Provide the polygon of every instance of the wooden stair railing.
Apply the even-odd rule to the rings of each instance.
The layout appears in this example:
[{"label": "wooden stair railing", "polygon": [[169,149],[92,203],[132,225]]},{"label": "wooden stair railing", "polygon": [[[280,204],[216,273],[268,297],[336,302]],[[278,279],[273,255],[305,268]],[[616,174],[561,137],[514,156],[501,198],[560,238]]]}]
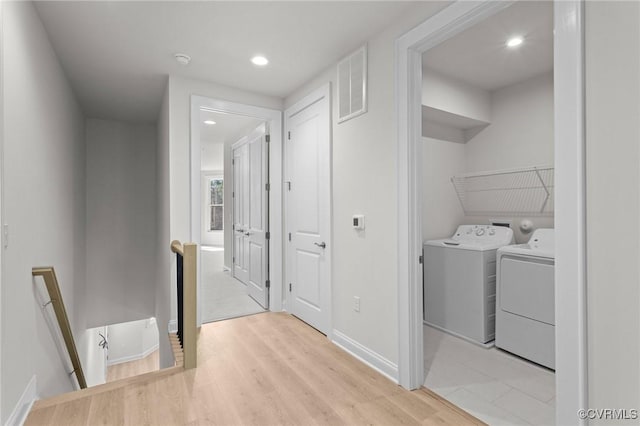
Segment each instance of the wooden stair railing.
[{"label": "wooden stair railing", "polygon": [[54,268],[52,267],[37,267],[32,269],[32,275],[35,277],[39,276],[43,277],[49,296],[51,305],[53,306],[54,312],[64,340],[65,345],[71,361],[74,370],[70,374],[75,373],[80,388],[83,389],[87,387],[86,381],[80,361],[68,318],[58,283]]},{"label": "wooden stair railing", "polygon": [[186,370],[197,367],[197,322],[196,318],[197,288],[197,244],[191,243],[184,243],[184,245],[175,239],[171,244],[171,252],[176,253],[177,265],[177,317],[178,329],[177,336],[183,351],[183,365]]}]

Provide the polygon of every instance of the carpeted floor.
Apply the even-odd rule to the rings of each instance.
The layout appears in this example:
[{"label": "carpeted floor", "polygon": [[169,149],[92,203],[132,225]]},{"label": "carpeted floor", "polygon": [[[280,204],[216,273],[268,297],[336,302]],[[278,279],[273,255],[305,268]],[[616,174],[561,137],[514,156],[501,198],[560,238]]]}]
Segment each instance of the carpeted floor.
[{"label": "carpeted floor", "polygon": [[245,285],[231,276],[229,272],[223,271],[224,259],[224,250],[204,247],[201,251],[202,273],[202,296],[203,303],[202,322],[205,323],[263,312],[265,310],[247,294]]}]

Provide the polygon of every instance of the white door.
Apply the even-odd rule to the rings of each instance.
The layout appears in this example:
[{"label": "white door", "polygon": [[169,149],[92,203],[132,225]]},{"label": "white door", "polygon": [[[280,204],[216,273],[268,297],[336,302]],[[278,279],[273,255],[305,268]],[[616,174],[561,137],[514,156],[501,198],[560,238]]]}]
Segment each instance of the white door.
[{"label": "white door", "polygon": [[329,86],[327,85],[304,99],[286,111],[286,173],[285,192],[286,196],[287,268],[287,285],[290,293],[287,302],[290,312],[325,334],[329,333],[330,323],[330,279],[331,275],[330,262],[331,258],[330,223],[331,200],[330,185],[330,160],[331,156]]},{"label": "white door", "polygon": [[247,146],[243,145],[233,151],[233,156],[234,192],[233,196],[234,202],[234,242],[233,269],[234,275],[237,279],[246,284],[249,276],[249,262],[247,250],[248,242],[245,234],[245,230],[248,226],[248,200],[249,194],[246,188],[248,184],[247,174],[249,169],[247,166]]},{"label": "white door", "polygon": [[266,125],[261,125],[245,139],[241,146],[234,148],[234,276],[247,285],[247,293],[263,307],[268,309],[268,193],[267,189],[268,177],[268,148],[266,140]]},{"label": "white door", "polygon": [[248,183],[248,221],[245,230],[245,237],[247,241],[249,276],[248,274],[247,293],[262,306],[268,309],[268,242],[267,238],[268,222],[268,194],[267,190],[268,176],[268,148],[266,143],[264,125],[256,134],[251,135],[246,145],[247,149]]}]

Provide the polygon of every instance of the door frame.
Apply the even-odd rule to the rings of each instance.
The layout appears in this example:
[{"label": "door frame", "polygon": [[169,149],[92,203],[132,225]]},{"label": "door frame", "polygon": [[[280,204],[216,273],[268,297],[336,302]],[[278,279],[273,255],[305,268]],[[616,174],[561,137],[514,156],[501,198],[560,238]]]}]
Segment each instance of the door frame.
[{"label": "door frame", "polygon": [[[268,153],[270,162],[269,173],[270,190],[268,198],[270,235],[269,244],[269,278],[271,282],[269,300],[269,310],[276,312],[283,310],[283,269],[284,265],[283,256],[277,253],[283,253],[283,209],[282,190],[283,186],[282,171],[282,111],[196,95],[191,95],[190,154],[191,161],[190,186],[190,204],[191,212],[190,219],[191,241],[200,245],[201,241],[201,210],[200,205],[201,183],[200,179],[201,155],[201,147],[199,113],[201,107],[217,112],[244,116],[261,119],[268,123],[270,138],[268,145]],[[198,327],[202,324],[202,299],[198,297],[197,320]],[[201,263],[198,259],[198,294],[201,294]],[[197,256],[200,257],[200,249]]]},{"label": "door frame", "polygon": [[[554,81],[556,214],[556,282],[562,282],[563,286],[556,286],[556,424],[585,423],[576,416],[577,410],[587,407],[586,290],[585,199],[584,88],[584,3],[579,0],[554,2]],[[486,0],[481,2],[457,1],[396,40],[395,77],[398,150],[398,289],[399,384],[408,389],[420,388],[424,383],[422,302],[423,298],[421,265],[419,259],[422,244],[421,231],[422,158],[420,141],[421,131],[421,116],[420,112],[422,76],[421,54],[454,35],[482,21],[513,3]]]},{"label": "door frame", "polygon": [[[329,199],[328,203],[329,217],[329,232],[326,238],[327,247],[325,251],[327,266],[329,270],[328,277],[327,293],[327,298],[329,302],[326,311],[326,318],[328,326],[326,335],[329,340],[333,340],[332,290],[333,276],[333,178],[332,123],[331,83],[328,82],[317,88],[289,107],[284,112],[284,127],[287,132],[289,128],[289,117],[318,102],[327,102],[328,113],[329,137]],[[288,214],[286,207],[287,196],[284,187],[285,182],[283,180],[282,189],[284,194],[283,199],[283,222],[285,226],[283,229],[283,240],[286,227]],[[288,265],[288,245],[283,246],[283,256],[285,263],[284,273],[285,283],[287,282],[287,278],[286,273]],[[283,143],[283,164],[284,176],[287,176],[286,163],[287,165],[287,157],[286,144]],[[291,312],[288,306],[291,306],[291,293],[285,290],[285,310]]]}]

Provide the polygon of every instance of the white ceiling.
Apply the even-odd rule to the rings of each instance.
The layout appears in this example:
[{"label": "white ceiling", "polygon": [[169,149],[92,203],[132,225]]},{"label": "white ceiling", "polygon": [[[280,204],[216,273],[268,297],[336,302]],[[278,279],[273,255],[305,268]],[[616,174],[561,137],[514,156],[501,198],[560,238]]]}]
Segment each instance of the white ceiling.
[{"label": "white ceiling", "polygon": [[[482,89],[490,91],[514,84],[553,69],[553,4],[549,1],[520,1],[477,25],[449,39],[423,54],[423,66],[427,67]],[[510,49],[504,43],[513,36],[524,36],[524,43],[515,49]]]},{"label": "white ceiling", "polygon": [[[200,139],[204,145],[214,143],[221,143],[229,145],[234,143],[254,129],[263,122],[263,120],[234,114],[230,114],[200,110]],[[205,120],[212,120],[217,123],[214,125],[209,125],[204,123]]]},{"label": "white ceiling", "polygon": [[[401,14],[408,13],[415,3],[400,1],[243,2],[217,1],[182,2],[148,1],[134,2],[70,1],[44,1],[36,3],[38,12],[81,104],[89,117],[119,119],[133,121],[156,121],[168,74],[209,81],[284,98],[311,78],[393,22]],[[262,70],[251,64],[248,59],[259,53],[268,57],[271,63]],[[177,64],[172,56],[179,52],[191,55],[192,63],[186,67]]]}]

